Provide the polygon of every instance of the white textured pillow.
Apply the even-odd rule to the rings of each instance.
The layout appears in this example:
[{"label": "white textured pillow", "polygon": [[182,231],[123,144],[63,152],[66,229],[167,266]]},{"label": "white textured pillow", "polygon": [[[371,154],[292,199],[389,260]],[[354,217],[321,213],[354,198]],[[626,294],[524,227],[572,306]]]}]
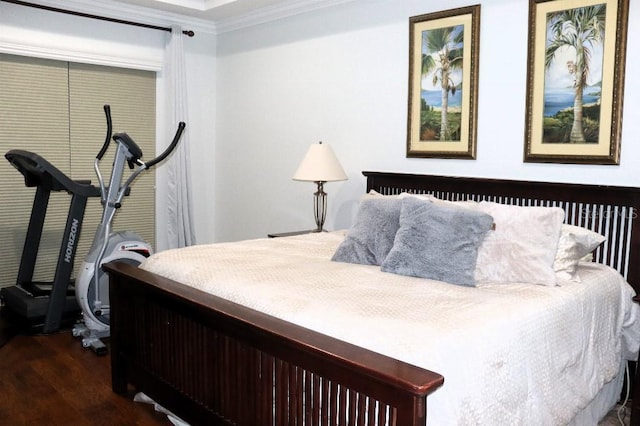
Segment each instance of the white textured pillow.
[{"label": "white textured pillow", "polygon": [[523,207],[483,201],[476,205],[478,209],[494,217],[495,230],[489,232],[478,250],[478,257],[474,276],[477,284],[490,283],[526,283],[556,286],[557,280],[553,265],[558,246],[564,214],[563,209],[556,207]]},{"label": "white textured pillow", "polygon": [[361,201],[365,199],[375,198],[390,197],[396,197],[397,199],[397,195],[389,196],[382,194],[372,189],[361,197]]},{"label": "white textured pillow", "polygon": [[399,198],[414,197],[419,199],[441,204],[446,204],[460,207],[475,208],[479,204],[475,201],[470,200],[452,201],[440,199],[435,196],[431,194],[417,194],[402,192],[404,193],[399,194]]},{"label": "white textured pillow", "polygon": [[577,272],[578,263],[586,256],[590,255],[598,246],[604,242],[605,237],[588,229],[572,225],[563,224],[553,267],[558,279],[580,282],[580,278]]}]

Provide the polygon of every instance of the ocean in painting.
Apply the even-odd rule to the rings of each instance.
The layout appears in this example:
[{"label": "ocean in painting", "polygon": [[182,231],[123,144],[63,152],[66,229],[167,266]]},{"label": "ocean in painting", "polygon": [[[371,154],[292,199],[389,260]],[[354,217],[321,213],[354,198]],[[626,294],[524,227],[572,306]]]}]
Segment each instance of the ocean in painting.
[{"label": "ocean in painting", "polygon": [[[544,116],[549,117],[553,116],[560,111],[569,108],[573,108],[575,91],[573,88],[566,88],[562,89],[556,89],[545,91],[544,98]],[[583,95],[583,104],[590,104],[598,102],[600,98],[601,88],[593,86],[585,88]]]},{"label": "ocean in painting", "polygon": [[[442,106],[442,90],[422,90],[421,93],[422,98],[426,103],[427,105],[438,108]],[[462,103],[462,90],[457,90],[454,96],[449,93],[449,100],[448,107],[461,107]]]}]

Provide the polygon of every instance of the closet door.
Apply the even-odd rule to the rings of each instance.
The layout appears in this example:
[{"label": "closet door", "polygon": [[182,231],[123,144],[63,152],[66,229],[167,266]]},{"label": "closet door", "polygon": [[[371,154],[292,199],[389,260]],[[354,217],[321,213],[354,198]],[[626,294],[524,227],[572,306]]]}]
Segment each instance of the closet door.
[{"label": "closet door", "polygon": [[[24,149],[38,153],[73,179],[89,179],[97,185],[93,164],[96,154],[104,142],[106,127],[103,104],[111,104],[114,132],[126,132],[134,138],[144,152],[144,159],[152,159],[155,153],[155,73],[0,54],[0,152],[3,156],[9,149]],[[4,159],[0,157],[0,242],[1,287],[15,284],[35,189],[25,187],[23,177]],[[143,174],[133,186],[114,222],[113,230],[134,230],[151,244],[155,245],[155,175],[153,171]],[[47,282],[52,279],[67,215],[70,198],[67,193],[52,193],[39,252],[34,280]],[[88,202],[75,262],[74,275],[88,250],[101,215],[100,201],[96,197]],[[112,145],[102,161],[101,172],[108,181],[115,146]]]}]

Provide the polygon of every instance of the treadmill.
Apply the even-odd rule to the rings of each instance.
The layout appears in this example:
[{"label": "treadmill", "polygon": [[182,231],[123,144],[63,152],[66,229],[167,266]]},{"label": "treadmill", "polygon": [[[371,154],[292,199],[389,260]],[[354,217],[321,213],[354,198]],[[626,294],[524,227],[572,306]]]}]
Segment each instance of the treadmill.
[{"label": "treadmill", "polygon": [[[48,334],[56,332],[62,327],[70,327],[79,319],[80,309],[76,299],[73,283],[71,278],[76,251],[88,197],[100,197],[100,189],[94,186],[87,180],[73,180],[38,154],[22,150],[10,150],[5,155],[6,159],[23,175],[26,187],[36,187],[36,191],[15,286],[0,288],[0,296],[4,302],[3,312],[11,324],[31,334]],[[51,191],[65,191],[71,196],[70,205],[53,279],[49,282],[33,282],[33,276]]]}]

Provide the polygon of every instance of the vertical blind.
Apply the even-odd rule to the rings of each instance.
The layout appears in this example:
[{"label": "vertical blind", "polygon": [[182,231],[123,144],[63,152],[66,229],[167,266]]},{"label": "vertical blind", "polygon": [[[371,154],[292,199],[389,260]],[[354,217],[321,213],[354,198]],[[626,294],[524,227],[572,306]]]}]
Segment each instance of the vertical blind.
[{"label": "vertical blind", "polygon": [[[93,164],[96,154],[104,142],[106,127],[103,104],[111,104],[114,132],[126,132],[138,143],[144,154],[143,159],[152,159],[155,153],[155,95],[156,75],[152,72],[91,65],[0,54],[0,152],[3,156],[9,149],[22,149],[32,151],[43,157],[73,179],[89,179],[97,185]],[[14,285],[16,278],[35,190],[24,186],[23,176],[4,159],[0,158],[0,258],[1,286]],[[155,242],[155,177],[152,171],[142,174],[132,187],[130,196],[126,198],[114,221],[113,230],[132,230],[153,246]],[[50,200],[34,277],[36,281],[52,281],[71,196],[53,191]],[[88,201],[75,262],[74,274],[88,251],[102,211],[99,199],[95,198]],[[113,143],[101,163],[101,172],[108,182],[115,147]]]}]

